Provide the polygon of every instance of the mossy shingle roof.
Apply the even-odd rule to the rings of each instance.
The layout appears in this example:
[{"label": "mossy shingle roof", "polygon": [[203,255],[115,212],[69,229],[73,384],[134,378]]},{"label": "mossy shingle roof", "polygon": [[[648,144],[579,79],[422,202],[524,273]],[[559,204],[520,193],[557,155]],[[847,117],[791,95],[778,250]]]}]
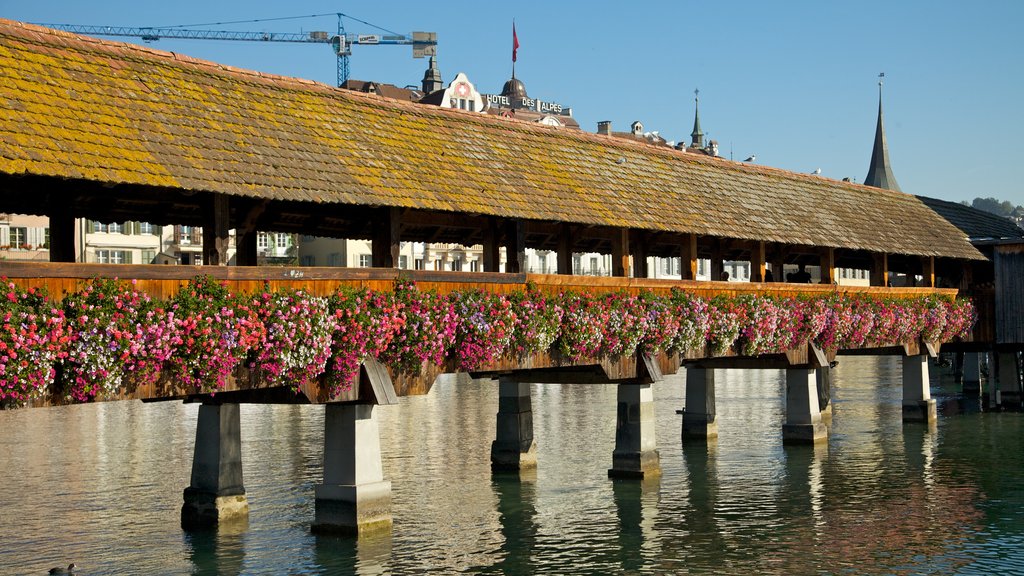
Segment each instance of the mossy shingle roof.
[{"label": "mossy shingle roof", "polygon": [[912,255],[981,259],[962,233],[914,196],[589,134],[490,116],[384,99],[303,80],[264,75],[134,45],[99,40],[0,19],[0,173],[86,179],[105,183],[149,185],[280,200],[401,207],[684,233]]}]

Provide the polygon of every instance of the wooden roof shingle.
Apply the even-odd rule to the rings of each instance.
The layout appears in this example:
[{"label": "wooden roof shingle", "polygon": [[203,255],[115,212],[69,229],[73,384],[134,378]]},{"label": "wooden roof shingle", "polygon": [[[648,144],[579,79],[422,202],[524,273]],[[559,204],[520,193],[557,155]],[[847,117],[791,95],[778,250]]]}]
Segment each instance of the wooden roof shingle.
[{"label": "wooden roof shingle", "polygon": [[95,39],[0,19],[0,174],[88,179],[103,183],[155,186],[281,200],[402,207],[706,235],[898,254],[983,259],[962,233],[914,196],[569,130],[388,99],[335,88],[310,81],[261,74],[134,45]]}]

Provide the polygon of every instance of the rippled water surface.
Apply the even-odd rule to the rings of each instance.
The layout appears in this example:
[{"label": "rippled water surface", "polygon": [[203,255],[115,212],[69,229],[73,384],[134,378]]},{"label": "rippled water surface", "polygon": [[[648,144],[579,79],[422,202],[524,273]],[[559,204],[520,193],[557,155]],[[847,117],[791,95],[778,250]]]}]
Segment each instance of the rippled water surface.
[{"label": "rippled water surface", "polygon": [[379,408],[385,475],[392,481],[394,529],[388,536],[360,540],[312,535],[313,490],[321,475],[323,408],[314,406],[242,406],[243,462],[251,515],[247,524],[205,533],[185,533],[178,527],[182,493],[189,480],[198,405],[129,402],[0,412],[0,574],[45,574],[49,567],[77,562],[83,574],[231,574],[608,573],[829,574],[1024,573],[1024,415],[957,410],[953,391],[938,381],[932,390],[946,406],[936,427],[901,423],[899,359],[841,358],[833,390],[834,417],[827,446],[797,447],[782,446],[784,374],[773,371],[718,372],[719,439],[709,444],[680,442],[681,375],[655,385],[662,477],[644,482],[607,479],[614,442],[616,387],[537,385],[532,388],[538,471],[522,477],[492,476],[488,462],[497,406],[497,384],[440,382],[428,396],[403,398],[399,406]]}]

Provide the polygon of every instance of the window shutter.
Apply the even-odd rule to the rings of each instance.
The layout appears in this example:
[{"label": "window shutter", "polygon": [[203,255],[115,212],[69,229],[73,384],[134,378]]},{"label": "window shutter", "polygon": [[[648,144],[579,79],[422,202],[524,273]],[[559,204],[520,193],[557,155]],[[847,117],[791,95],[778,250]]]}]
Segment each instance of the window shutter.
[{"label": "window shutter", "polygon": [[129,250],[125,252],[124,259],[124,263],[127,264],[132,264],[132,256],[133,252]]},{"label": "window shutter", "polygon": [[86,220],[86,229],[87,233],[95,233],[96,223],[94,220]]}]

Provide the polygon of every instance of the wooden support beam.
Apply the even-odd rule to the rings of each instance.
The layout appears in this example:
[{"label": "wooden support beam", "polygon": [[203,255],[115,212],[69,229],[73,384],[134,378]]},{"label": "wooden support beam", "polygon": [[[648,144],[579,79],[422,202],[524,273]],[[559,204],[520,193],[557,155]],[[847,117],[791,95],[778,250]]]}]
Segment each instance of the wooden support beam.
[{"label": "wooden support beam", "polygon": [[522,273],[526,271],[527,264],[525,238],[525,225],[521,220],[515,219],[506,222],[505,229],[506,265],[506,272],[511,273]]},{"label": "wooden support beam", "polygon": [[681,246],[680,255],[681,260],[680,262],[681,276],[683,280],[696,280],[698,272],[698,262],[697,235],[691,233],[684,236]]},{"label": "wooden support beam", "polygon": [[712,242],[710,265],[710,279],[713,281],[717,281],[722,280],[722,275],[724,271],[722,241],[716,238]]},{"label": "wooden support beam", "polygon": [[647,245],[648,239],[643,231],[634,231],[632,234],[632,241],[630,245],[631,251],[630,251],[633,258],[632,265],[632,277],[639,278],[647,278],[649,274],[647,257],[648,253]]},{"label": "wooden support beam", "polygon": [[376,211],[373,221],[373,235],[371,249],[371,258],[372,266],[378,268],[394,268],[398,266],[399,260],[401,228],[401,209],[393,207],[383,207]]},{"label": "wooden support beam", "polygon": [[61,203],[57,202],[52,204],[52,207],[48,214],[49,218],[50,239],[49,256],[51,262],[75,263],[76,259],[75,238],[75,219],[71,203]]},{"label": "wooden support beam", "polygon": [[756,241],[752,243],[750,260],[751,268],[751,282],[764,282],[766,274],[766,247],[764,241]]},{"label": "wooden support beam", "polygon": [[557,259],[557,274],[564,275],[573,275],[572,260],[572,255],[573,239],[571,226],[567,223],[562,223],[559,227]]},{"label": "wooden support beam", "polygon": [[627,277],[630,270],[630,236],[628,228],[618,228],[612,238],[612,276],[617,277]]},{"label": "wooden support beam", "polygon": [[226,266],[228,261],[229,230],[230,226],[229,217],[229,196],[215,193],[211,197],[204,212],[203,231],[203,265]]},{"label": "wooden support beam", "polygon": [[824,248],[821,253],[820,260],[821,278],[820,282],[823,284],[835,284],[837,281],[837,275],[835,265],[835,252],[834,248]]},{"label": "wooden support beam", "polygon": [[962,265],[963,268],[959,290],[963,291],[970,290],[973,286],[974,282],[973,277],[974,267],[972,261],[963,261]]},{"label": "wooden support beam", "polygon": [[236,229],[236,243],[235,266],[257,266],[258,262],[257,257],[258,253],[257,246],[257,240],[258,232],[254,230],[249,232],[241,233]]},{"label": "wooden support beam", "polygon": [[888,287],[888,255],[883,253],[884,254],[876,254],[873,256],[874,264],[871,271],[870,280],[870,285],[875,286]]},{"label": "wooden support beam", "polygon": [[493,217],[488,217],[484,225],[483,232],[483,269],[487,272],[499,272],[500,255],[499,232],[497,219]]},{"label": "wooden support beam", "polygon": [[935,287],[935,259],[932,255],[928,257],[923,257],[922,262],[922,275],[923,279],[922,286],[927,287]]}]

